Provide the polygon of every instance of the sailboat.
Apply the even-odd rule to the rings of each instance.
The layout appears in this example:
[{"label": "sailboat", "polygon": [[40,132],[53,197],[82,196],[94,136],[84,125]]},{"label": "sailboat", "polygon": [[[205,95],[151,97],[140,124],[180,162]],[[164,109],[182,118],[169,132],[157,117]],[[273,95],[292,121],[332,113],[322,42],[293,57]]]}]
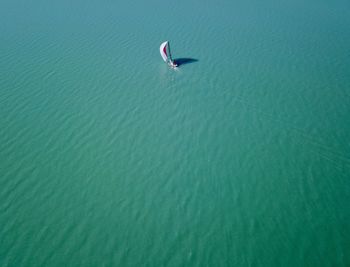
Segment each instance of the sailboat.
[{"label": "sailboat", "polygon": [[170,47],[169,41],[164,41],[160,46],[160,53],[163,59],[170,67],[175,68],[178,66],[172,58],[171,56]]}]

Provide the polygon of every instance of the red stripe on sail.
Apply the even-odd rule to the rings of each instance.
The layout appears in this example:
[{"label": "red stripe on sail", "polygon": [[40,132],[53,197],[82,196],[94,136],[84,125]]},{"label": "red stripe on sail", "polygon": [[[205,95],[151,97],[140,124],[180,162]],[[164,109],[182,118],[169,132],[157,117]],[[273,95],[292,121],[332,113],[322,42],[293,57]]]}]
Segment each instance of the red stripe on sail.
[{"label": "red stripe on sail", "polygon": [[166,48],[166,44],[163,49],[164,54],[167,56]]}]

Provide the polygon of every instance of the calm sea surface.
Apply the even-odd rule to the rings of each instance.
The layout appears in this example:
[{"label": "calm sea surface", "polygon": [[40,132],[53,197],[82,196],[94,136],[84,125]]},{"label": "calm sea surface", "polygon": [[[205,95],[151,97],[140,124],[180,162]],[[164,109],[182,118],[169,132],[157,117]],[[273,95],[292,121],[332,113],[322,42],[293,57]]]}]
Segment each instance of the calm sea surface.
[{"label": "calm sea surface", "polygon": [[[127,0],[77,1],[38,1],[3,0],[0,7],[0,266],[300,266],[350,266],[350,2],[343,0],[266,0],[230,1],[226,0],[132,1]],[[159,55],[159,44],[170,39],[173,57],[183,63],[176,72],[166,66]]]}]

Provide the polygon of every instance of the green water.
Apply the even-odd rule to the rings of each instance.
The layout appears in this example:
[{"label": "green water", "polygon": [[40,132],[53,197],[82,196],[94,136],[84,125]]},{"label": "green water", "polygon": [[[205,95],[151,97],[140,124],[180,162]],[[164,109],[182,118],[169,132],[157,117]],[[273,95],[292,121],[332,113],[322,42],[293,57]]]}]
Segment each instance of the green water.
[{"label": "green water", "polygon": [[[165,3],[159,0],[141,1],[4,1],[0,6],[0,266],[350,266],[350,139],[350,3],[342,0],[296,1],[287,0],[209,1],[180,0]],[[159,55],[159,44],[165,40],[170,40],[174,58],[194,59],[175,71],[168,68]]]}]

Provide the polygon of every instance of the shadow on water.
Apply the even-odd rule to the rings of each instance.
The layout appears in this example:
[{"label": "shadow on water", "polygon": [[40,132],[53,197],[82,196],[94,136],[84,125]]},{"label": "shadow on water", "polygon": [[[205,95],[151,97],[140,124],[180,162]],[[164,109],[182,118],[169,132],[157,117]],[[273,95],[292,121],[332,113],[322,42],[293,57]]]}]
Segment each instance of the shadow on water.
[{"label": "shadow on water", "polygon": [[198,59],[190,58],[177,58],[173,60],[179,65],[177,66],[179,66],[187,64],[193,63],[198,61]]}]

